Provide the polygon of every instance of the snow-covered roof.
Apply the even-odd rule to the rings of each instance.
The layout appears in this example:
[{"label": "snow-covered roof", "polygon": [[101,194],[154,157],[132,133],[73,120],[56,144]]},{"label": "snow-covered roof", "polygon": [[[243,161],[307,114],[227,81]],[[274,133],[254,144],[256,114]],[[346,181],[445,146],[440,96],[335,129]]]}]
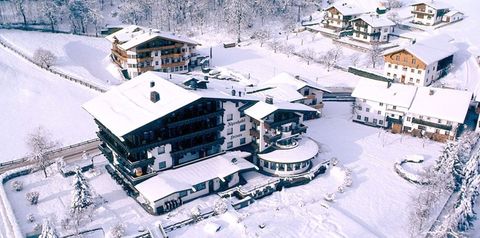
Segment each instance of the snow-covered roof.
[{"label": "snow-covered roof", "polygon": [[294,147],[295,148],[287,149],[275,150],[271,152],[263,154],[257,154],[261,158],[272,162],[285,163],[294,163],[306,161],[312,158],[318,154],[319,150],[318,144],[310,138],[306,137],[302,137],[298,142],[298,146]]},{"label": "snow-covered roof", "polygon": [[244,159],[251,154],[247,152],[233,151],[222,155],[220,155],[191,164],[176,169],[172,169],[161,172],[157,175],[142,182],[135,186],[142,196],[150,202],[154,202],[177,192],[193,189],[193,186],[216,178],[223,179],[228,176],[237,172],[257,168],[255,165]]},{"label": "snow-covered roof", "polygon": [[396,47],[385,51],[383,55],[388,55],[400,51],[405,50],[422,60],[425,64],[429,65],[447,57],[454,54],[458,51],[457,47],[450,43],[454,39],[449,36],[445,34],[440,34],[417,42],[413,44],[409,44],[405,46]]},{"label": "snow-covered roof", "polygon": [[282,84],[289,85],[293,86],[295,90],[299,90],[305,87],[308,87],[327,92],[331,92],[330,91],[326,89],[321,87],[315,83],[307,79],[302,78],[298,77],[295,77],[287,73],[284,72],[279,74],[268,80],[261,83],[260,86],[276,86]]},{"label": "snow-covered roof", "polygon": [[107,36],[106,39],[113,43],[116,39],[120,41],[119,47],[125,50],[127,50],[145,42],[147,42],[155,38],[161,38],[184,43],[196,45],[199,45],[199,43],[188,38],[171,33],[167,32],[162,32],[156,29],[147,28],[139,26],[132,25]]},{"label": "snow-covered roof", "polygon": [[420,1],[416,1],[415,3],[411,4],[413,6],[421,4],[425,4],[433,8],[438,10],[443,9],[447,9],[451,7],[452,6],[442,1],[434,0],[422,0]]},{"label": "snow-covered roof", "polygon": [[462,14],[463,16],[463,13],[459,11],[455,10],[451,10],[453,11],[450,11],[444,15],[447,16],[451,17],[454,16],[456,14]]},{"label": "snow-covered roof", "polygon": [[449,89],[425,87],[418,87],[416,95],[410,108],[409,112],[420,115],[456,122],[463,123],[467,113],[472,94],[472,92]]},{"label": "snow-covered roof", "polygon": [[300,103],[280,102],[272,104],[266,103],[262,101],[261,101],[256,103],[256,104],[245,110],[245,114],[257,120],[261,120],[267,116],[278,110],[283,110],[301,112],[313,112],[317,111],[317,110],[306,105]]},{"label": "snow-covered roof", "polygon": [[304,99],[305,97],[292,87],[293,86],[281,84],[273,87],[257,88],[254,92],[250,93],[249,94],[260,99],[263,99],[269,96],[274,98],[274,100],[278,100],[283,101],[292,102]]},{"label": "snow-covered roof", "polygon": [[396,25],[393,21],[389,20],[385,15],[371,14],[362,14],[357,18],[350,21],[356,21],[361,19],[369,25],[373,27],[379,27],[392,26]]},{"label": "snow-covered roof", "polygon": [[413,101],[418,87],[396,83],[391,83],[389,88],[387,82],[368,79],[361,79],[356,86],[352,93],[353,97],[379,102],[406,108],[409,108]]},{"label": "snow-covered roof", "polygon": [[[149,71],[145,73],[106,92],[84,104],[83,108],[99,121],[118,137],[121,137],[130,132],[170,113],[201,98],[208,98],[256,101],[245,97],[235,96],[212,88],[206,89],[191,90],[178,84],[173,80],[178,78],[181,83],[184,76]],[[150,93],[155,90],[160,96],[160,100],[154,103],[150,99]],[[155,86],[151,89],[150,82],[154,82]],[[172,81],[169,80],[171,75]]]},{"label": "snow-covered roof", "polygon": [[[328,6],[325,10],[327,10],[333,8],[337,9],[342,15],[346,16],[355,15],[359,15],[363,13],[370,12],[354,4],[349,1],[343,0],[345,1],[337,1],[334,3]],[[376,9],[374,9],[370,11],[374,11]]]}]

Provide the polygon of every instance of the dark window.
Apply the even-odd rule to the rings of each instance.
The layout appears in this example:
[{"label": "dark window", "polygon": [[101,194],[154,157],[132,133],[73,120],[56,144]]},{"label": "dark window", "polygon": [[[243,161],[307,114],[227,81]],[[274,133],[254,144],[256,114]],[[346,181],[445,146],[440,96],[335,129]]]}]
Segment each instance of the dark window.
[{"label": "dark window", "polygon": [[245,124],[241,124],[240,127],[240,131],[245,131],[246,127],[246,125]]},{"label": "dark window", "polygon": [[245,138],[241,138],[240,141],[241,146],[242,145],[246,143],[246,139]]},{"label": "dark window", "polygon": [[166,163],[167,162],[163,161],[159,163],[159,169],[167,168],[166,167]]}]

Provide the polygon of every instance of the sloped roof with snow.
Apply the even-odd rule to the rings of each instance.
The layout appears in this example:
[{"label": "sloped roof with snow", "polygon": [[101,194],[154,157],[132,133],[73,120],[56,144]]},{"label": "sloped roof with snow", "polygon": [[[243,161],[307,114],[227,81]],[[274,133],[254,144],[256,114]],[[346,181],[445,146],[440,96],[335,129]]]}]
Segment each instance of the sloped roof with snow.
[{"label": "sloped roof with snow", "polygon": [[447,16],[451,17],[455,15],[455,14],[459,14],[463,15],[463,13],[459,11],[455,10],[451,10],[453,11],[450,11],[444,15]]},{"label": "sloped roof with snow", "polygon": [[361,79],[356,86],[352,93],[353,97],[379,102],[402,107],[409,108],[413,101],[417,90],[416,86],[407,85],[396,83],[391,83],[391,86],[389,88],[387,82],[368,79]]},{"label": "sloped roof with snow", "polygon": [[278,100],[283,101],[292,102],[304,99],[305,97],[296,90],[290,85],[281,84],[273,87],[257,88],[255,92],[249,93],[249,94],[260,99],[263,99],[269,96],[273,97],[274,100]]},{"label": "sloped roof with snow", "polygon": [[429,65],[447,57],[454,54],[458,51],[458,48],[451,43],[450,43],[454,39],[445,34],[440,34],[415,43],[390,49],[385,51],[383,55],[388,55],[400,51],[405,50],[418,58],[426,64]]},{"label": "sloped roof with snow", "polygon": [[272,104],[269,104],[262,101],[260,101],[254,105],[249,108],[245,110],[245,114],[257,120],[263,120],[264,118],[278,110],[282,110],[300,112],[316,112],[317,110],[306,105],[300,103],[280,102]]},{"label": "sloped roof with snow", "polygon": [[225,154],[206,159],[180,168],[167,170],[147,180],[136,185],[135,188],[149,201],[154,202],[177,192],[193,189],[193,186],[216,178],[223,179],[228,176],[237,172],[256,168],[255,165],[244,159],[251,154],[247,152],[233,151]]},{"label": "sloped roof with snow", "polygon": [[[167,74],[151,71],[138,76],[134,79],[124,83],[89,101],[83,105],[83,108],[99,121],[118,137],[121,137],[128,133],[170,113],[201,98],[209,98],[233,100],[245,100],[256,101],[256,100],[231,95],[213,88],[205,89],[191,90],[175,83],[175,81],[169,81]],[[150,93],[153,91],[159,92],[160,100],[154,103],[150,99]],[[154,82],[155,86],[151,89],[150,82]]]},{"label": "sloped roof with snow", "polygon": [[410,4],[413,6],[421,4],[425,4],[433,8],[438,10],[442,9],[446,9],[451,8],[451,5],[448,4],[442,1],[434,0],[423,0],[419,1],[414,2],[416,3]]},{"label": "sloped roof with snow", "polygon": [[307,79],[305,79],[298,77],[298,78],[291,75],[287,73],[283,72],[268,80],[261,83],[260,86],[276,86],[282,84],[289,85],[293,86],[295,90],[299,90],[303,88],[304,87],[309,87],[327,92],[331,92],[330,91],[326,89]]},{"label": "sloped roof with snow", "polygon": [[449,89],[425,87],[418,87],[416,96],[409,110],[412,113],[430,117],[437,118],[460,123],[464,123],[465,118],[468,110],[472,94],[472,92]]},{"label": "sloped roof with snow", "polygon": [[307,137],[302,137],[298,142],[298,146],[294,147],[295,148],[287,149],[275,150],[271,152],[257,155],[261,158],[272,162],[285,163],[294,163],[306,161],[316,156],[319,152],[319,148],[317,143],[311,139]]},{"label": "sloped roof with snow", "polygon": [[[355,15],[359,15],[363,13],[370,12],[354,4],[349,1],[343,0],[345,1],[337,1],[334,3],[328,6],[325,10],[327,10],[333,8],[337,9],[342,15],[346,16]],[[375,11],[375,9],[372,10]]]},{"label": "sloped roof with snow", "polygon": [[107,36],[106,39],[110,41],[110,42],[114,42],[116,39],[120,41],[119,47],[125,50],[129,49],[151,40],[157,38],[167,39],[172,41],[185,43],[195,45],[199,45],[199,43],[195,41],[188,38],[171,33],[167,32],[162,32],[156,29],[141,27],[142,26],[131,25],[121,30]]},{"label": "sloped roof with snow", "polygon": [[371,14],[362,14],[357,18],[350,21],[356,21],[361,19],[369,25],[373,27],[374,27],[395,26],[396,24],[392,21],[388,19],[385,15]]}]

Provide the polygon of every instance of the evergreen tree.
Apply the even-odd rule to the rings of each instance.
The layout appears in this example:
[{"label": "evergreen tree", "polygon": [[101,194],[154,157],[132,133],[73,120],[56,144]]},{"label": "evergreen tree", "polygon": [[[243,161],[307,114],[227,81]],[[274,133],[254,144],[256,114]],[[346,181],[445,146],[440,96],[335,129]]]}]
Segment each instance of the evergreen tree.
[{"label": "evergreen tree", "polygon": [[79,213],[77,214],[83,213],[83,211],[93,204],[93,195],[92,191],[88,182],[80,170],[78,168],[74,176],[74,180],[73,185],[74,189],[72,193],[73,197],[72,199],[71,210],[72,213]]},{"label": "evergreen tree", "polygon": [[39,238],[59,238],[59,236],[56,231],[54,227],[50,222],[49,220],[45,220],[42,226],[42,230],[40,235]]}]

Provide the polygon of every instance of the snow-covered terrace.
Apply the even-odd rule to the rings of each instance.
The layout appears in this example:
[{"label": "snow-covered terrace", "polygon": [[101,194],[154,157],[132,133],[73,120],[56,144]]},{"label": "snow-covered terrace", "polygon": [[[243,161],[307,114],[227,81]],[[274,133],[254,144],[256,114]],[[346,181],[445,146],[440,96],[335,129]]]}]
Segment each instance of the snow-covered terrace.
[{"label": "snow-covered terrace", "polygon": [[171,169],[164,172],[160,172],[159,174],[135,186],[135,187],[142,195],[146,199],[151,202],[156,201],[174,193],[181,191],[193,189],[194,190],[193,186],[203,182],[209,181],[218,178],[222,180],[226,177],[235,173],[251,169],[258,168],[254,165],[243,158],[249,156],[248,152],[233,151],[225,154],[216,156],[208,159],[175,169]]},{"label": "snow-covered terrace", "polygon": [[257,154],[260,158],[271,162],[282,163],[296,163],[306,161],[311,159],[315,157],[319,152],[319,148],[316,142],[311,139],[307,137],[303,137],[298,141],[298,145],[292,148],[286,149],[278,149],[268,153],[262,154]]}]

